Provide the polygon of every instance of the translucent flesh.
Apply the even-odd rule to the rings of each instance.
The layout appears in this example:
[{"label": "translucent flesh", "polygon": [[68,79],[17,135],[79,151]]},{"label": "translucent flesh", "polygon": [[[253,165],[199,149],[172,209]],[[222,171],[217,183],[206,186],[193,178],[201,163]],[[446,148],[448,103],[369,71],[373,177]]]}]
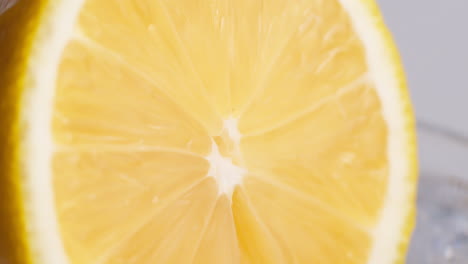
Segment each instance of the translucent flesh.
[{"label": "translucent flesh", "polygon": [[[53,128],[56,150],[53,161],[55,199],[61,234],[72,264],[99,263],[115,264],[175,263],[366,263],[373,240],[372,234],[386,193],[388,166],[386,154],[387,130],[373,82],[367,68],[364,50],[345,11],[336,0],[86,0],[73,35],[64,51],[58,71]],[[215,178],[206,176],[211,166],[207,159],[213,144],[217,144],[221,153],[247,172],[232,195],[220,194]],[[222,124],[229,119],[236,119],[242,136],[239,144],[231,139]]]}]

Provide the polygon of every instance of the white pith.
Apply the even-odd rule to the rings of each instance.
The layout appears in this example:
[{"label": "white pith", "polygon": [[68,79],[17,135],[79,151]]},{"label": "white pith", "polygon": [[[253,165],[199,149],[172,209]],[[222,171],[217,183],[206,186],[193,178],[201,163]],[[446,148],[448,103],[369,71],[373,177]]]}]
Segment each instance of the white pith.
[{"label": "white pith", "polygon": [[[22,126],[27,128],[24,133],[23,153],[27,153],[22,161],[24,170],[26,219],[28,220],[28,233],[35,263],[48,264],[69,264],[62,244],[55,213],[50,164],[54,149],[50,125],[52,118],[52,111],[56,73],[61,54],[71,35],[78,13],[85,0],[51,0],[46,8],[40,23],[27,69],[26,92],[23,99]],[[405,217],[411,206],[407,201],[411,191],[406,179],[410,166],[406,153],[409,139],[405,131],[404,107],[401,103],[401,96],[396,71],[390,58],[381,33],[368,9],[361,0],[339,0],[352,18],[354,26],[366,49],[369,68],[382,102],[383,114],[388,124],[389,134],[388,150],[390,179],[385,205],[381,214],[381,219],[373,233],[375,239],[368,263],[373,264],[392,264],[398,255],[398,248],[401,232],[405,224]],[[235,186],[242,180],[243,170],[231,163],[229,159],[220,155],[214,142],[213,152],[206,158],[213,164],[211,176],[217,179],[220,193],[230,194]],[[228,129],[232,140],[238,143],[240,136],[234,129]],[[232,180],[216,177],[227,173],[232,173]],[[226,120],[225,128],[233,128],[233,120]]]}]

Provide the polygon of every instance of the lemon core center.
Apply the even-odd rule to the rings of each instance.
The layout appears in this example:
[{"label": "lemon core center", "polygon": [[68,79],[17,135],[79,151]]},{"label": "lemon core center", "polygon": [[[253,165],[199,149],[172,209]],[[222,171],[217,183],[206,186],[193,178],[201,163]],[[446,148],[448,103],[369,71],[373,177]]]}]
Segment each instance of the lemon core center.
[{"label": "lemon core center", "polygon": [[239,146],[241,135],[237,128],[237,120],[233,119],[228,119],[224,121],[224,127],[221,135],[212,137],[211,153],[206,158],[210,164],[210,168],[207,175],[214,178],[218,184],[219,195],[226,194],[230,199],[236,186],[241,184],[243,178],[247,171],[247,170],[242,167],[241,156]]}]

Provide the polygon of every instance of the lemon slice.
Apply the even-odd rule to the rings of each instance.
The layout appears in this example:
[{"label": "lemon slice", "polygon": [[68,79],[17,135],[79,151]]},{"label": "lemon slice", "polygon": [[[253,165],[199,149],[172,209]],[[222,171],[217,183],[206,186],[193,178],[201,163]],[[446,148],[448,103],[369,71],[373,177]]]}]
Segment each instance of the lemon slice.
[{"label": "lemon slice", "polygon": [[5,173],[0,179],[0,231],[6,234],[0,245],[0,254],[9,263],[71,264],[220,263],[361,263],[382,264],[403,262],[413,220],[416,169],[414,121],[402,70],[395,48],[373,1],[361,0],[53,0],[34,3],[22,1],[0,16],[0,27],[6,41],[0,55],[5,67],[0,76],[2,88],[2,112],[1,163]]}]

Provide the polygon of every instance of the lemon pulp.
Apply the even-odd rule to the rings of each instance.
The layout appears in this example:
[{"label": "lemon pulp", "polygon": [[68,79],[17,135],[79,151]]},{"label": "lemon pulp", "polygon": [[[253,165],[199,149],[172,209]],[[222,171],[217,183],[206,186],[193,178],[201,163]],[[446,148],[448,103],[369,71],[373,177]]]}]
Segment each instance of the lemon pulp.
[{"label": "lemon pulp", "polygon": [[389,186],[388,126],[376,87],[375,76],[369,67],[365,47],[354,29],[348,11],[337,1],[283,0],[261,1],[196,0],[120,1],[87,0],[80,11],[73,33],[64,50],[58,67],[53,115],[53,134],[55,149],[53,157],[53,187],[61,238],[71,263],[366,263],[369,259]]}]

